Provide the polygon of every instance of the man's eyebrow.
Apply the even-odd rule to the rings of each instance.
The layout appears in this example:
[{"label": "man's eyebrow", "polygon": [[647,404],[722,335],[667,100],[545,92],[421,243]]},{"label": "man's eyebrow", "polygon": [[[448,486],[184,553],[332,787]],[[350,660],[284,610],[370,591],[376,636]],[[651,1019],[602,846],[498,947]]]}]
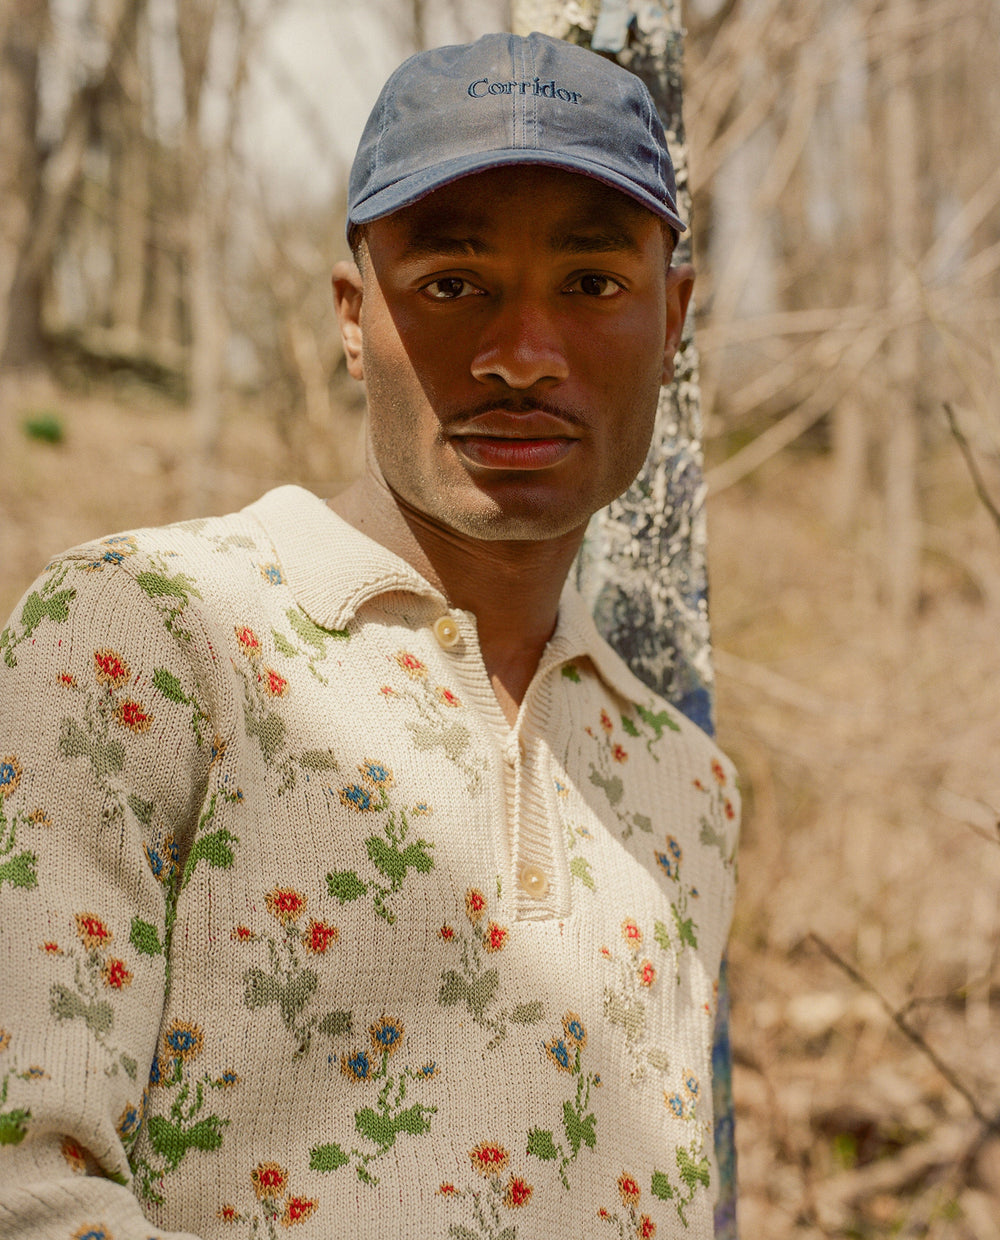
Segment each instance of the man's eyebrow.
[{"label": "man's eyebrow", "polygon": [[435,230],[413,232],[407,239],[405,247],[405,254],[407,258],[442,257],[477,257],[486,255],[492,252],[492,248],[482,238],[472,234],[461,235]]},{"label": "man's eyebrow", "polygon": [[550,237],[550,246],[556,253],[571,254],[629,252],[636,253],[640,252],[640,246],[635,236],[629,229],[603,225],[597,228],[584,228],[557,232]]}]

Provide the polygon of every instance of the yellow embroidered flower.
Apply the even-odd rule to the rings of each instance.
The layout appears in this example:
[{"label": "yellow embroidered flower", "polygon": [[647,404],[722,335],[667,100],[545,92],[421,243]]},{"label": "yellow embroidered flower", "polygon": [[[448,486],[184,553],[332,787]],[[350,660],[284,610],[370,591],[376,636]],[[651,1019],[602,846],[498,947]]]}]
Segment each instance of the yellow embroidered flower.
[{"label": "yellow embroidered flower", "polygon": [[112,649],[106,648],[94,652],[95,677],[98,682],[114,689],[118,688],[128,680],[131,674],[129,665],[122,656]]},{"label": "yellow embroidered flower", "polygon": [[251,1173],[251,1178],[255,1194],[259,1200],[270,1199],[282,1196],[287,1186],[288,1178],[288,1171],[275,1162],[262,1162],[257,1165]]}]

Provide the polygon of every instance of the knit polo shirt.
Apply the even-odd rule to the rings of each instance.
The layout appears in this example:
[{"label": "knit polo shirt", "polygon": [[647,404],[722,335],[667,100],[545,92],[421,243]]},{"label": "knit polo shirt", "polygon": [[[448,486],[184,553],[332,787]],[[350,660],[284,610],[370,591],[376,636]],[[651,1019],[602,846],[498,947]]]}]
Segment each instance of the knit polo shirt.
[{"label": "knit polo shirt", "polygon": [[558,620],[513,726],[507,724],[484,669],[473,615],[456,609],[405,562],[349,526],[308,491],[283,486],[238,514],[114,536],[67,553],[46,567],[0,636],[0,1235],[33,1240],[257,1237],[540,1240],[556,1236],[711,1237],[715,1181],[710,1056],[719,964],[731,918],[739,800],[732,766],[701,731],[640,683],[598,635],[579,595],[565,588]]}]

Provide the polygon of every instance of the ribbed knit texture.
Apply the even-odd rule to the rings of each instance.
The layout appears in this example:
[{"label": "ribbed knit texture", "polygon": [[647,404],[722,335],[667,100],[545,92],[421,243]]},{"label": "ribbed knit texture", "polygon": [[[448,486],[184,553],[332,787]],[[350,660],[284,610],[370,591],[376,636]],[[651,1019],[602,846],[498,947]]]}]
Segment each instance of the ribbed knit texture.
[{"label": "ribbed knit texture", "polygon": [[[0,1236],[26,1239],[283,1236],[328,1240],[654,1236],[711,1239],[714,1184],[710,1063],[717,972],[731,916],[738,803],[733,769],[705,735],[639,683],[598,636],[578,595],[566,589],[557,626],[512,730],[505,721],[482,665],[473,615],[455,610],[405,563],[342,522],[314,495],[286,486],[232,516],[119,535],[68,553],[46,567],[0,636]],[[444,615],[457,625],[458,641],[445,646],[433,626]]]}]

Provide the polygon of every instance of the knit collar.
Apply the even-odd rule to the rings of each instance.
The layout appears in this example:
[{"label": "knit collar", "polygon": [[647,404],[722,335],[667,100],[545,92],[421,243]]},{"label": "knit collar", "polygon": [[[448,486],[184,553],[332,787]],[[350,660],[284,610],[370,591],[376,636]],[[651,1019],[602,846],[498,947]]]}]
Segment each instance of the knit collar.
[{"label": "knit collar", "polygon": [[[448,609],[447,599],[407,562],[344,521],[322,500],[299,486],[287,485],[272,490],[245,510],[262,525],[273,543],[284,580],[301,608],[320,628],[344,629],[362,607],[382,595],[401,591],[427,600],[429,620]],[[567,582],[561,595],[556,629],[543,654],[539,672],[581,658],[588,658],[608,686],[628,700],[648,700],[649,692],[599,634],[584,601],[574,587]]]}]

